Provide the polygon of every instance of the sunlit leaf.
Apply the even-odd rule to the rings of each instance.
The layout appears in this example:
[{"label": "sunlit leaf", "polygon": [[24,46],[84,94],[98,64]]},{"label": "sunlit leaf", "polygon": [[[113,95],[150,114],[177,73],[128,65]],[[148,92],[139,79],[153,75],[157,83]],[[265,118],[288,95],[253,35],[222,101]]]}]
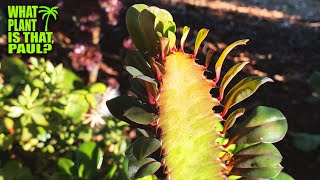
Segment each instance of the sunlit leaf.
[{"label": "sunlit leaf", "polygon": [[216,63],[215,68],[216,77],[215,77],[214,81],[216,84],[219,80],[221,71],[221,68],[226,57],[231,50],[235,47],[239,45],[246,45],[246,43],[250,40],[248,39],[242,39],[244,40],[240,40],[233,43],[226,48],[222,53]]},{"label": "sunlit leaf", "polygon": [[129,161],[129,168],[128,173],[131,179],[135,179],[150,175],[156,172],[160,167],[161,163],[156,161],[155,159],[151,158],[146,158],[139,161]]},{"label": "sunlit leaf", "polygon": [[57,82],[59,85],[59,87],[68,90],[72,90],[76,88],[84,86],[82,79],[75,74],[75,73],[68,69],[64,68],[63,68],[62,72],[57,76]]},{"label": "sunlit leaf", "polygon": [[71,176],[72,174],[72,167],[74,166],[74,162],[72,160],[62,157],[61,156],[58,160],[58,164],[57,164],[60,169],[65,173]]},{"label": "sunlit leaf", "polygon": [[88,141],[90,142],[83,143],[79,148],[76,153],[76,167],[78,168],[78,172],[80,170],[82,171],[81,173],[85,179],[90,179],[95,176],[95,174],[100,167],[101,161],[103,160],[103,156],[101,152],[95,142]]},{"label": "sunlit leaf", "polygon": [[82,119],[84,113],[88,113],[87,112],[89,108],[89,104],[87,100],[85,95],[79,93],[72,93],[74,94],[69,94],[67,97],[67,103],[64,109],[64,113],[67,117],[71,118],[74,123],[79,123]]},{"label": "sunlit leaf", "polygon": [[225,89],[229,83],[238,72],[240,72],[245,65],[249,63],[247,62],[241,62],[243,63],[239,63],[235,65],[231,68],[229,70],[225,75],[222,80],[220,86],[219,92],[219,96],[218,100],[221,101],[223,98],[224,93]]},{"label": "sunlit leaf", "polygon": [[141,75],[142,76],[137,76],[133,78],[137,78],[150,83],[157,85],[157,83],[154,79],[147,76]]},{"label": "sunlit leaf", "polygon": [[141,76],[145,75],[143,73],[136,68],[132,66],[126,66],[125,69],[134,77]]},{"label": "sunlit leaf", "polygon": [[146,164],[139,169],[135,176],[136,178],[140,178],[151,175],[157,171],[161,166],[161,163],[156,161],[155,162],[151,162]]},{"label": "sunlit leaf", "polygon": [[170,31],[168,33],[168,37],[170,41],[169,42],[169,48],[171,49],[175,47],[176,39],[176,37],[174,33]]},{"label": "sunlit leaf", "polygon": [[260,168],[274,166],[281,163],[282,157],[279,151],[273,144],[264,143],[261,143],[245,148],[233,155],[231,162],[235,168]]},{"label": "sunlit leaf", "polygon": [[267,77],[251,76],[242,80],[238,83],[230,90],[226,96],[225,101],[225,107],[222,113],[222,115],[226,115],[225,114],[228,110],[228,109],[247,98],[253,94],[261,85],[267,82],[273,82],[272,79],[271,79]]},{"label": "sunlit leaf", "polygon": [[199,48],[201,44],[206,37],[209,31],[209,30],[204,28],[202,29],[198,32],[198,33],[196,38],[194,52],[194,53],[192,54],[197,55]]},{"label": "sunlit leaf", "polygon": [[44,126],[48,126],[49,124],[49,123],[46,119],[44,115],[37,112],[33,112],[32,111],[31,116],[34,122],[38,125]]},{"label": "sunlit leaf", "polygon": [[133,121],[139,124],[143,124],[145,125],[149,124],[154,121],[154,117],[155,118],[153,114],[148,112],[141,108],[137,107],[130,107],[123,115],[132,121]]},{"label": "sunlit leaf", "polygon": [[189,32],[190,30],[190,28],[186,26],[184,26],[181,39],[180,44],[182,50],[183,50],[185,43],[186,40]]},{"label": "sunlit leaf", "polygon": [[285,135],[288,129],[288,125],[286,119],[282,113],[278,110],[273,108],[262,106],[258,106],[247,119],[239,124],[234,128],[230,129],[230,135],[229,137],[231,142],[238,144],[251,144],[260,142],[263,143],[274,143],[280,141]]},{"label": "sunlit leaf", "polygon": [[225,132],[233,126],[237,118],[243,115],[245,111],[245,109],[244,108],[240,108],[236,110],[230,114],[224,124],[224,128],[222,133],[224,134]]},{"label": "sunlit leaf", "polygon": [[144,75],[143,73],[134,67],[130,66],[126,66],[126,70],[134,77],[132,78],[137,78],[145,81],[151,83],[157,84],[157,83],[154,79]]},{"label": "sunlit leaf", "polygon": [[102,94],[106,92],[107,88],[107,86],[103,83],[98,82],[93,84],[89,87],[89,91],[92,93],[97,93]]},{"label": "sunlit leaf", "polygon": [[156,175],[148,175],[150,176],[145,176],[141,178],[135,179],[138,180],[155,180],[159,179],[154,176]]},{"label": "sunlit leaf", "polygon": [[157,9],[160,11],[156,14],[155,23],[155,28],[154,26],[155,31],[160,32],[165,37],[167,37],[168,30],[169,31],[175,32],[175,22],[174,24],[172,15],[166,10],[164,9]]},{"label": "sunlit leaf", "polygon": [[14,121],[10,118],[4,118],[3,121],[6,128],[11,134],[14,132]]},{"label": "sunlit leaf", "polygon": [[20,117],[23,113],[24,111],[22,107],[17,106],[13,106],[9,107],[10,106],[5,106],[4,109],[8,111],[9,111],[8,116],[12,118],[16,118]]},{"label": "sunlit leaf", "polygon": [[176,25],[174,21],[168,21],[164,26],[164,33],[165,37],[168,37],[168,33],[170,32],[175,33],[176,31]]}]

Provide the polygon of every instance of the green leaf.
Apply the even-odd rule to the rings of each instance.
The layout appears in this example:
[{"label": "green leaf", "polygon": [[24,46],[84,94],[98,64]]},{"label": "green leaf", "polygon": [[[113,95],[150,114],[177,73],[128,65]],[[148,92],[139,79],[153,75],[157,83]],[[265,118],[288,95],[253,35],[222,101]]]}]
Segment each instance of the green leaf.
[{"label": "green leaf", "polygon": [[133,121],[139,124],[143,124],[145,125],[149,124],[154,121],[155,116],[151,113],[149,113],[143,109],[138,107],[130,107],[123,115],[132,121]]},{"label": "green leaf", "polygon": [[280,172],[277,176],[272,179],[275,180],[294,180],[294,178],[287,174],[283,172]]},{"label": "green leaf", "polygon": [[288,129],[288,125],[286,119],[282,113],[278,110],[273,108],[262,106],[258,106],[247,119],[234,128],[231,129],[230,134],[230,142],[238,144],[250,144],[262,142],[263,143],[274,143],[280,141],[285,135]]},{"label": "green leaf", "polygon": [[149,48],[151,48],[151,45],[148,40],[145,34],[139,25],[139,16],[141,12],[142,11],[147,8],[148,8],[148,6],[143,4],[137,4],[132,6],[128,9],[128,10],[126,14],[126,23],[127,29],[135,45],[140,52],[144,55],[148,52]]},{"label": "green leaf", "polygon": [[161,166],[161,164],[162,163],[155,161],[148,163],[142,166],[138,171],[135,176],[137,178],[141,178],[151,175],[157,171]]},{"label": "green leaf", "polygon": [[235,167],[231,170],[230,175],[236,175],[245,177],[250,178],[271,178],[276,176],[280,173],[283,168],[280,164],[273,166],[269,167],[253,168],[235,168]]},{"label": "green leaf", "polygon": [[[103,156],[96,143],[92,142],[85,142],[87,143],[83,143],[79,148],[76,153],[76,166],[78,169],[78,171],[82,171],[80,174],[82,174],[84,178],[89,179],[93,178],[95,175],[97,171],[100,167],[100,165],[103,159]],[[83,171],[82,170],[83,167]]]},{"label": "green leaf", "polygon": [[12,180],[10,179],[18,180],[31,179],[29,180],[35,179],[32,175],[29,169],[22,166],[21,163],[20,163],[16,161],[10,161],[6,163],[3,168],[0,168],[0,179],[4,179],[5,180],[7,179]]},{"label": "green leaf", "polygon": [[147,62],[146,61],[142,55],[141,55],[139,51],[129,51],[126,56],[125,60],[127,65],[130,66],[134,67],[140,71],[144,74],[152,76],[154,73],[152,72],[150,64]]},{"label": "green leaf", "polygon": [[153,84],[157,85],[157,83],[154,79],[144,75],[142,72],[135,68],[131,66],[127,66],[125,67],[128,72],[134,77],[132,78],[137,78],[147,82],[153,83]]},{"label": "green leaf", "polygon": [[105,179],[113,179],[118,167],[117,166],[115,163],[111,168],[112,169],[109,169],[105,177]]},{"label": "green leaf", "polygon": [[160,141],[154,138],[142,137],[144,136],[140,137],[129,146],[126,151],[126,157],[130,160],[136,160],[140,161],[144,158],[148,156],[160,148]]},{"label": "green leaf", "polygon": [[169,48],[171,49],[175,47],[176,39],[176,37],[174,33],[170,31],[168,33],[168,37],[170,41],[169,42]]},{"label": "green leaf", "polygon": [[184,26],[181,39],[180,42],[181,49],[183,50],[185,43],[186,40],[189,32],[190,30],[190,28],[186,26]]},{"label": "green leaf", "polygon": [[106,92],[107,88],[107,87],[104,83],[99,82],[92,84],[89,88],[89,92],[92,93],[97,93],[102,94]]},{"label": "green leaf", "polygon": [[168,33],[167,35],[168,31],[170,31],[175,32],[176,28],[174,21],[173,23],[173,18],[172,16],[167,10],[163,9],[159,9],[159,12],[157,13],[153,13],[156,15],[155,22],[155,28],[154,28],[156,32],[160,32],[163,36],[167,37]]},{"label": "green leaf", "polygon": [[83,114],[87,112],[89,108],[89,104],[86,99],[86,96],[82,94],[75,93],[73,94],[68,94],[67,97],[67,103],[64,109],[64,114],[72,119],[74,123],[78,123],[82,120],[83,116]]},{"label": "green leaf", "polygon": [[237,73],[241,71],[245,65],[249,63],[250,62],[241,62],[243,63],[239,63],[235,65],[231,68],[229,70],[225,75],[222,80],[220,86],[219,92],[219,96],[218,100],[221,101],[223,99],[224,91],[227,86],[229,83]]},{"label": "green leaf", "polygon": [[159,179],[154,176],[156,175],[148,175],[150,176],[145,176],[141,178],[135,179],[138,180],[155,180]]},{"label": "green leaf", "polygon": [[176,31],[176,25],[174,21],[169,21],[165,24],[164,25],[164,30],[163,28],[164,34],[165,37],[169,37],[168,34],[170,32],[175,33]]},{"label": "green leaf", "polygon": [[12,118],[17,118],[21,116],[24,112],[23,108],[18,106],[10,106],[12,107],[5,106],[4,109],[8,111],[9,111],[8,116]]},{"label": "green leaf", "polygon": [[1,60],[1,67],[0,72],[4,74],[6,77],[10,78],[14,76],[24,76],[28,71],[27,67],[24,62],[20,59],[16,57],[6,57]]},{"label": "green leaf", "polygon": [[125,69],[134,77],[140,76],[144,76],[144,74],[136,68],[131,66],[126,66]]},{"label": "green leaf", "polygon": [[37,88],[33,90],[30,96],[29,102],[33,102],[32,103],[36,100],[38,96],[40,91],[39,92],[39,88]]},{"label": "green leaf", "polygon": [[198,33],[196,38],[194,52],[194,53],[192,54],[197,55],[199,48],[201,44],[206,37],[209,31],[209,30],[204,28],[202,29],[198,32]]},{"label": "green leaf", "polygon": [[243,115],[245,111],[245,109],[244,108],[240,108],[236,110],[230,114],[224,124],[224,128],[222,133],[224,134],[225,132],[233,126],[237,118]]},{"label": "green leaf", "polygon": [[141,106],[141,103],[133,97],[129,96],[119,96],[106,102],[108,108],[113,116],[121,120],[128,122],[130,122],[130,120],[124,116],[124,113],[130,108],[134,106],[138,106],[137,107]]},{"label": "green leaf", "polygon": [[320,94],[320,72],[318,71],[317,71],[313,73],[310,79],[311,83],[313,87],[316,91],[319,96]]},{"label": "green leaf", "polygon": [[90,107],[94,107],[93,108],[97,106],[98,101],[97,100],[96,94],[93,94],[89,93],[91,94],[86,94],[85,96],[88,103],[89,103]]},{"label": "green leaf", "polygon": [[[156,14],[155,26],[156,25],[160,22],[165,22],[163,23],[169,22],[173,22],[173,18],[171,14],[167,10],[163,9],[159,9],[158,7],[159,12],[154,14]],[[156,7],[151,7],[154,8],[158,8]],[[158,31],[160,32],[162,31],[159,31],[160,29]]]},{"label": "green leaf", "polygon": [[317,149],[320,145],[320,134],[311,134],[305,133],[293,132],[289,132],[289,134],[292,138],[292,142],[293,144],[296,148],[305,152],[309,152]]},{"label": "green leaf", "polygon": [[14,130],[14,122],[11,118],[5,117],[3,120],[3,122],[7,130],[8,129],[10,131]]},{"label": "green leaf", "polygon": [[162,59],[163,59],[166,57],[164,56],[168,54],[170,50],[169,43],[170,42],[169,38],[163,37],[159,37],[160,45]]},{"label": "green leaf", "polygon": [[136,79],[132,79],[134,78],[130,79],[129,80],[129,81],[134,92],[141,97],[143,101],[147,100],[147,92],[145,88],[141,83],[140,80]]},{"label": "green leaf", "polygon": [[268,144],[261,143],[254,145],[241,150],[241,151],[237,152],[232,158],[231,162],[235,168],[258,168],[269,167],[274,166],[280,164],[282,157],[279,151],[273,144]]},{"label": "green leaf", "polygon": [[74,162],[69,159],[62,157],[58,159],[58,167],[65,173],[71,176],[72,174],[72,167],[74,166]]},{"label": "green leaf", "polygon": [[128,173],[131,179],[135,179],[150,175],[154,173],[160,168],[161,164],[161,163],[156,161],[155,159],[151,158],[146,158],[139,161],[129,161],[129,168]]},{"label": "green leaf", "polygon": [[242,80],[238,83],[230,90],[226,96],[225,101],[225,107],[222,113],[224,115],[228,110],[228,109],[247,98],[253,94],[258,88],[258,87],[267,82],[273,82],[272,79],[271,79],[267,77],[251,76]]},{"label": "green leaf", "polygon": [[219,80],[221,71],[221,68],[226,57],[231,50],[235,47],[239,45],[246,45],[246,43],[250,40],[248,39],[242,39],[244,40],[239,40],[233,43],[226,48],[222,53],[216,63],[215,67],[216,79],[215,77],[214,81],[216,84]]},{"label": "green leaf", "polygon": [[147,82],[151,83],[155,85],[157,85],[157,83],[153,78],[143,75],[139,75],[141,76],[137,76],[133,78],[137,78]]},{"label": "green leaf", "polygon": [[84,85],[82,79],[75,74],[75,73],[68,69],[64,68],[63,68],[62,72],[59,73],[57,77],[57,83],[61,89],[62,88],[68,90],[72,90],[76,88],[76,87],[80,87]]},{"label": "green leaf", "polygon": [[209,49],[209,50],[206,55],[205,67],[208,67],[210,62],[212,58],[213,52],[214,52],[213,49]]},{"label": "green leaf", "polygon": [[49,124],[49,123],[44,116],[44,115],[37,112],[33,112],[35,113],[31,113],[31,116],[34,122],[38,125],[44,126],[48,126]]},{"label": "green leaf", "polygon": [[139,25],[144,33],[145,33],[147,40],[150,45],[149,51],[147,53],[151,55],[151,56],[155,55],[158,49],[159,47],[160,49],[160,44],[157,42],[159,41],[158,36],[154,28],[155,28],[155,22],[156,16],[160,11],[160,9],[156,7],[152,6],[153,7],[149,7],[146,9],[142,10],[138,17],[139,23]]}]

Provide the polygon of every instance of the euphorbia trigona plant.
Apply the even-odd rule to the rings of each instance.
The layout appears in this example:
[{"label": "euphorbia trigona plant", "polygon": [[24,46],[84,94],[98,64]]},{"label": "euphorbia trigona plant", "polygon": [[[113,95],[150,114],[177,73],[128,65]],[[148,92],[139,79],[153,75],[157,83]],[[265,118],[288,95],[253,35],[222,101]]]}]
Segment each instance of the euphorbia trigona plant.
[{"label": "euphorbia trigona plant", "polygon": [[[201,43],[208,34],[208,29],[201,29],[196,38],[194,51],[191,55],[183,51],[189,29],[184,26],[179,48],[176,47],[175,24],[171,15],[168,11],[154,7],[149,7],[140,3],[129,8],[126,18],[127,27],[131,37],[137,49],[128,53],[126,59],[126,69],[133,77],[130,81],[134,90],[137,92],[139,99],[128,96],[121,96],[107,102],[108,107],[113,115],[127,122],[131,121],[140,128],[144,126],[149,132],[148,137],[140,137],[126,150],[126,155],[129,160],[129,174],[132,179],[143,177],[154,173],[163,165],[167,179],[181,180],[190,179],[194,180],[207,179],[211,180],[228,178],[265,179],[273,178],[278,175],[283,168],[280,164],[282,157],[280,153],[272,143],[279,141],[283,138],[287,130],[287,121],[281,112],[273,108],[262,106],[257,107],[248,118],[234,125],[237,118],[244,114],[245,108],[236,109],[227,116],[228,110],[254,93],[261,84],[273,81],[269,78],[254,76],[248,77],[239,82],[224,96],[226,87],[232,79],[248,62],[243,62],[235,65],[226,73],[220,82],[220,75],[223,62],[227,55],[235,46],[246,44],[247,39],[237,41],[226,48],[216,63],[215,68],[216,76],[214,80],[207,79],[204,75],[210,61],[212,52],[208,52],[205,65],[201,65],[196,62],[196,56]],[[151,154],[161,147],[161,163],[153,159],[157,154]],[[219,88],[219,97],[213,98],[209,91],[213,88]],[[217,106],[223,106],[222,112],[216,112],[211,109]]]}]

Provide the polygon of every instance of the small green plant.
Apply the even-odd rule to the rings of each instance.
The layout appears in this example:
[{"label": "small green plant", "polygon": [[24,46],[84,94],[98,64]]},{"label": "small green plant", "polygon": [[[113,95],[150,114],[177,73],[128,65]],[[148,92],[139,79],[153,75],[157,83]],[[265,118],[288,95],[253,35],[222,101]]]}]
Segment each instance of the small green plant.
[{"label": "small green plant", "polygon": [[[101,106],[102,103],[105,107],[105,98],[108,94],[109,90],[103,83],[95,83],[87,87],[78,76],[71,71],[63,67],[62,64],[55,66],[49,61],[42,59],[30,58],[27,66],[23,61],[18,58],[12,57],[7,57],[1,60],[1,72],[4,76],[0,81],[0,153],[1,157],[0,166],[6,169],[12,165],[6,165],[16,158],[15,162],[23,159],[25,160],[18,163],[28,167],[32,170],[34,176],[48,179],[52,174],[56,177],[64,176],[62,177],[77,178],[75,177],[90,179],[101,175],[103,169],[103,175],[109,171],[111,178],[123,177],[123,168],[122,163],[124,159],[123,154],[126,147],[126,138],[123,133],[127,128],[126,123],[118,121],[108,115]],[[92,154],[92,149],[99,154],[99,166],[95,165],[82,165],[84,160],[90,162],[94,160],[81,159],[79,154]],[[69,166],[71,161],[75,164],[71,172],[65,170],[66,162]],[[8,178],[7,173],[2,174],[0,169],[0,174],[4,179]],[[24,162],[31,158],[33,163]],[[105,161],[101,166],[102,160]]]},{"label": "small green plant", "polygon": [[[155,7],[151,7],[141,4],[137,4],[128,9],[126,17],[127,28],[138,50],[127,53],[126,68],[133,78],[129,80],[140,99],[128,96],[121,96],[106,102],[108,107],[114,116],[141,128],[144,124],[149,133],[139,138],[128,147],[126,154],[128,161],[128,172],[131,178],[135,179],[152,175],[163,165],[165,176],[159,176],[163,178],[177,180],[195,179],[199,180],[210,179],[267,179],[274,178],[281,172],[282,168],[280,164],[282,157],[280,153],[272,143],[277,142],[283,138],[288,128],[286,119],[280,111],[273,108],[262,106],[257,107],[246,119],[235,125],[236,120],[246,112],[244,108],[236,109],[227,116],[227,112],[235,105],[249,97],[263,84],[272,80],[266,77],[250,76],[237,83],[225,96],[225,90],[231,80],[248,63],[244,62],[235,65],[226,73],[219,84],[222,65],[228,53],[236,46],[246,44],[248,39],[240,40],[232,44],[225,49],[216,63],[215,68],[216,77],[212,80],[205,77],[203,72],[208,71],[208,66],[210,62],[212,53],[208,53],[205,65],[198,64],[196,58],[200,45],[210,30],[201,29],[196,38],[194,50],[191,54],[184,52],[184,45],[190,28],[184,26],[179,49],[176,45],[176,26],[171,15],[168,11]],[[213,99],[210,91],[214,88],[219,88],[219,97]],[[153,153],[161,148],[161,163],[157,160],[158,153]],[[212,107],[223,106],[222,112],[213,111]]]}]

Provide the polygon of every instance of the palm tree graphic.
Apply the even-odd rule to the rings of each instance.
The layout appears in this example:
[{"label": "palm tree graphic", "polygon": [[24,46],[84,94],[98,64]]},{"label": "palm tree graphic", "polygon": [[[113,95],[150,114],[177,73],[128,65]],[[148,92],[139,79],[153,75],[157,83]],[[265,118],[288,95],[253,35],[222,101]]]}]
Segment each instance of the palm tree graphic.
[{"label": "palm tree graphic", "polygon": [[56,9],[58,9],[58,6],[53,6],[55,7],[50,8],[46,6],[40,6],[39,9],[42,9],[37,12],[40,13],[45,13],[42,15],[42,19],[43,21],[46,16],[45,32],[46,31],[48,31],[48,21],[51,14],[56,21],[58,12]]}]

